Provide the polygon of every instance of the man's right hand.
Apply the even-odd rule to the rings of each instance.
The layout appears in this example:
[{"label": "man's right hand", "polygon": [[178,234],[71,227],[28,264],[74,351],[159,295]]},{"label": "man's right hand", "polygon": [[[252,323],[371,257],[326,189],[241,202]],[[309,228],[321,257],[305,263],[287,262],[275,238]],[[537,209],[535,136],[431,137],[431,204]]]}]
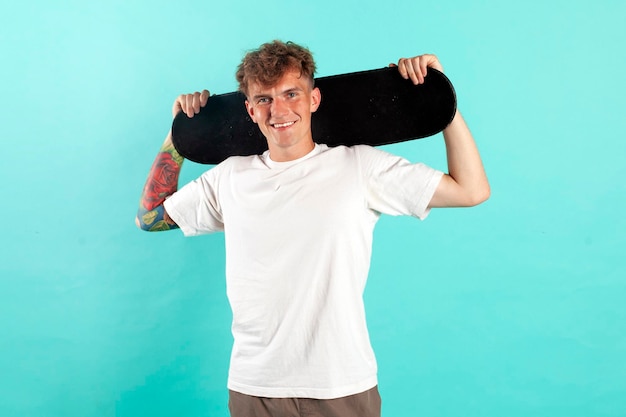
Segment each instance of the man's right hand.
[{"label": "man's right hand", "polygon": [[191,119],[195,114],[199,113],[200,109],[205,106],[207,102],[210,95],[209,91],[205,89],[201,92],[197,92],[189,94],[183,94],[178,97],[175,101],[172,108],[172,112],[173,118],[181,111],[185,113]]}]

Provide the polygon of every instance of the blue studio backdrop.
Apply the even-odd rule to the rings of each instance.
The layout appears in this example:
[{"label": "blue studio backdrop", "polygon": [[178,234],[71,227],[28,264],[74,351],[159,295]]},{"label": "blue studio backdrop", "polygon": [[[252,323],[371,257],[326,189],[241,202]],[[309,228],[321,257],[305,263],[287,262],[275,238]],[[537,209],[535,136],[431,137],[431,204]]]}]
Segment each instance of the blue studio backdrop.
[{"label": "blue studio backdrop", "polygon": [[[624,54],[626,3],[618,1],[365,1],[134,1],[31,1],[4,4],[0,16],[0,114],[3,137],[0,274],[0,417],[228,416],[226,381],[231,342],[229,306],[225,295],[223,235],[185,239],[180,232],[147,234],[134,228],[134,215],[147,172],[171,124],[171,104],[178,94],[207,88],[216,94],[235,90],[234,69],[246,51],[275,38],[303,43],[314,52],[321,76],[382,67],[400,58],[427,52],[438,54],[457,91],[459,106],[477,139],[492,186],[491,200],[473,209],[435,209],[424,223],[410,218],[383,217],[377,226],[372,267],[366,294],[368,319],[379,366],[384,416],[622,417],[626,415],[626,357],[625,164]],[[445,170],[445,151],[441,134],[430,138],[386,147],[390,152]],[[195,178],[208,167],[186,161],[180,182]]]}]

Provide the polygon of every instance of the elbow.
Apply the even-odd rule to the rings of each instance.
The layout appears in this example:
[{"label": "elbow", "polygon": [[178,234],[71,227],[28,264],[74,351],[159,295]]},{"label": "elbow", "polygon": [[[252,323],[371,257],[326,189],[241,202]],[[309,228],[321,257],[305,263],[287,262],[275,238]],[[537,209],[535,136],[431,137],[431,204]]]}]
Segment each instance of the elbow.
[{"label": "elbow", "polygon": [[157,207],[153,211],[147,212],[141,208],[135,218],[135,224],[138,229],[149,232],[156,232],[177,229],[178,225],[168,216],[162,205]]},{"label": "elbow", "polygon": [[136,216],[135,219],[135,223],[136,227],[140,230],[146,231],[150,231],[150,227],[140,220],[139,216]]},{"label": "elbow", "polygon": [[489,184],[485,184],[485,185],[471,194],[468,199],[468,206],[471,207],[476,206],[483,203],[489,199],[491,194],[491,190]]},{"label": "elbow", "polygon": [[135,218],[135,224],[138,229],[144,231],[148,232],[152,232],[161,230],[163,229],[155,228],[154,222],[150,222],[148,225],[144,220],[139,213]]}]

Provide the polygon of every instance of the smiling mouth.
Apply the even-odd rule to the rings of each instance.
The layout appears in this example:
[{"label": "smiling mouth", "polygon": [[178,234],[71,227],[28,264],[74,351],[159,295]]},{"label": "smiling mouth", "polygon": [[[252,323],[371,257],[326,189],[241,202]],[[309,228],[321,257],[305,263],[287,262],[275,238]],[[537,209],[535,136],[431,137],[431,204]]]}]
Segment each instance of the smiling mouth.
[{"label": "smiling mouth", "polygon": [[277,128],[285,128],[290,126],[294,124],[296,122],[292,121],[291,122],[279,123],[272,124],[272,127]]}]

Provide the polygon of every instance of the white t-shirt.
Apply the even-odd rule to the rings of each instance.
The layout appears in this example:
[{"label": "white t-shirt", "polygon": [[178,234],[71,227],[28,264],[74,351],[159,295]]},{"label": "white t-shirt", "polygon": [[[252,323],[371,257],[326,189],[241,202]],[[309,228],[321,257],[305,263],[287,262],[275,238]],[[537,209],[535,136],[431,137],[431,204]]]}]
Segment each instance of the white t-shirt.
[{"label": "white t-shirt", "polygon": [[272,161],[268,155],[229,158],[179,190],[164,203],[168,213],[187,236],[225,230],[227,295],[233,312],[232,332],[234,340],[227,388],[245,394],[264,397],[300,397],[326,399],[337,398],[362,392],[377,385],[377,368],[366,325],[363,296],[369,269],[374,225],[381,214],[410,215],[423,219],[428,215],[428,205],[443,174],[422,164],[412,164],[401,158],[368,146],[334,147],[316,145],[314,150],[299,160],[279,163]]}]

